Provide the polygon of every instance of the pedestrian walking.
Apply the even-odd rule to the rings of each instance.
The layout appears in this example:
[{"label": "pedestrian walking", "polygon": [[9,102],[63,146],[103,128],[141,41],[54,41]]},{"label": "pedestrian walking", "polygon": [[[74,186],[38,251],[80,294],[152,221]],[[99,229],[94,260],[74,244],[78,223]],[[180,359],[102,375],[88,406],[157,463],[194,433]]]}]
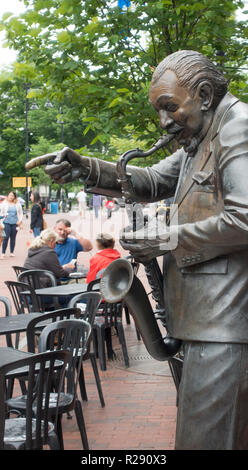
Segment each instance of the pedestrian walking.
[{"label": "pedestrian walking", "polygon": [[10,240],[10,256],[13,257],[14,255],[14,251],[15,247],[17,230],[21,227],[21,224],[23,216],[22,206],[18,200],[15,192],[11,191],[8,195],[6,199],[1,205],[1,216],[3,216],[3,220],[5,236],[3,240],[2,247],[2,252],[1,259],[4,259],[9,240]]},{"label": "pedestrian walking", "polygon": [[93,194],[93,206],[95,214],[95,217],[98,218],[99,210],[99,209],[101,206],[101,202],[102,200],[101,195],[95,194]]},{"label": "pedestrian walking", "polygon": [[86,199],[86,193],[85,193],[83,188],[81,188],[76,197],[77,200],[79,204],[79,215],[85,218],[86,214],[86,206],[87,208]]},{"label": "pedestrian walking", "polygon": [[37,191],[32,191],[31,196],[30,194],[30,199],[32,203],[31,216],[30,229],[30,233],[33,233],[34,237],[36,237],[40,235],[40,233],[43,229],[43,218],[41,201],[39,192]]},{"label": "pedestrian walking", "polygon": [[115,202],[113,198],[112,198],[108,200],[107,201],[105,206],[107,210],[107,217],[108,219],[111,218],[113,210],[114,210],[115,206]]}]

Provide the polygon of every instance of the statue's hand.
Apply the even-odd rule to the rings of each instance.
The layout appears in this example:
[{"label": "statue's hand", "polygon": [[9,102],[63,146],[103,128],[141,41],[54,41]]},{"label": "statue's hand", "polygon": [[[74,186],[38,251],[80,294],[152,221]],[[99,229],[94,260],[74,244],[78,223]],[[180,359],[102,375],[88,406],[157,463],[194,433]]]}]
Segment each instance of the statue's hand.
[{"label": "statue's hand", "polygon": [[169,251],[168,242],[170,238],[170,233],[168,229],[164,223],[162,223],[156,219],[154,219],[147,224],[144,228],[134,232],[130,230],[130,226],[122,231],[120,235],[120,244],[124,249],[129,251],[136,261],[144,263],[151,261],[154,258],[160,256],[165,253]]},{"label": "statue's hand", "polygon": [[40,156],[33,159],[26,164],[25,168],[28,170],[46,164],[44,171],[57,183],[62,184],[72,181],[79,178],[87,178],[90,168],[89,158],[81,156],[75,151],[67,147],[66,146],[63,150],[57,153],[52,153]]}]

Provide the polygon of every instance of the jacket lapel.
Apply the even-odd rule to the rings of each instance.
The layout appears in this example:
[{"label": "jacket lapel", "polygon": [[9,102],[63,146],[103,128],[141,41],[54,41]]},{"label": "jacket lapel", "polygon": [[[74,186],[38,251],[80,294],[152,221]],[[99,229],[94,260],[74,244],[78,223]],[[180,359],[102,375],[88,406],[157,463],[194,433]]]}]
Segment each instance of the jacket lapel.
[{"label": "jacket lapel", "polygon": [[[195,156],[193,157],[194,159],[192,167],[188,174],[184,183],[182,187],[178,184],[178,189],[174,200],[174,204],[180,206],[183,201],[194,183],[194,181],[192,178],[195,173],[203,170],[212,153],[212,142],[215,138],[218,135],[222,120],[224,119],[226,113],[233,105],[239,101],[239,100],[229,93],[228,92],[220,103],[217,109],[211,126],[205,138],[201,143]],[[185,157],[183,164],[183,170],[184,172],[186,158]]]},{"label": "jacket lapel", "polygon": [[210,140],[209,136],[205,136],[209,138],[206,142],[206,137],[200,146],[196,154],[193,158],[193,163],[191,168],[182,187],[178,192],[177,199],[175,199],[175,203],[179,206],[183,201],[194,183],[192,176],[197,172],[201,171],[204,167],[210,156],[212,152],[210,150]]}]

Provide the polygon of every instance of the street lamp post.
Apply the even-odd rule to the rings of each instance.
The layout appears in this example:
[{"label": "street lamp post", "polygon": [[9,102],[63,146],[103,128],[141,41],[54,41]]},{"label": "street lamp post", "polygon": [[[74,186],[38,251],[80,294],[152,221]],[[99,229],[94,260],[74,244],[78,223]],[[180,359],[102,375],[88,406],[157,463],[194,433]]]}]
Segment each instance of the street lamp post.
[{"label": "street lamp post", "polygon": [[[61,120],[59,119],[58,118],[57,123],[61,125],[61,143],[64,143],[64,125],[63,116]],[[60,115],[64,116],[63,115],[63,110],[61,105],[59,108],[59,111]]]},{"label": "street lamp post", "polygon": [[[28,92],[32,84],[28,83],[27,84],[23,84],[23,87],[25,91],[25,162],[27,163],[29,159],[29,135],[28,120],[29,100],[28,96]],[[28,202],[28,173],[25,169],[26,185],[25,203],[26,207],[26,216],[27,218]]]},{"label": "street lamp post", "polygon": [[[29,108],[29,103],[28,92],[31,87],[31,83],[24,83],[23,87],[25,91],[25,162],[26,164],[29,160],[29,132],[28,113],[29,109],[34,109],[35,110],[40,109],[34,100],[33,105]],[[26,187],[25,203],[26,209],[26,217],[28,217],[27,215],[29,198],[28,189],[28,173],[25,169]],[[64,143],[64,124],[63,117],[62,119],[57,121],[61,126],[61,142]],[[48,100],[45,105],[46,108],[53,108],[53,104]],[[63,115],[63,110],[61,105],[58,112],[62,115]]]}]

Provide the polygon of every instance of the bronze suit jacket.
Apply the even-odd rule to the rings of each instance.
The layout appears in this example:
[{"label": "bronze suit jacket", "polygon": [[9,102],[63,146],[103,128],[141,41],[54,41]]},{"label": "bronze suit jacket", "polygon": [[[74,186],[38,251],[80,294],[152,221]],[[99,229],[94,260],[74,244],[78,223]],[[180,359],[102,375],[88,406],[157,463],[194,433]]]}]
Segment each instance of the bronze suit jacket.
[{"label": "bronze suit jacket", "polygon": [[[182,177],[187,154],[181,149],[152,167],[144,169],[129,166],[138,201],[150,202],[167,198],[175,194],[178,207],[178,225],[171,229],[178,231],[178,247],[164,256],[164,289],[169,333],[173,336],[184,340],[222,342],[248,343],[248,105],[241,102],[231,94],[227,93],[216,110],[212,125],[193,158],[191,168],[184,182]],[[114,164],[94,160],[88,180],[89,191],[120,196],[120,188]]]}]

